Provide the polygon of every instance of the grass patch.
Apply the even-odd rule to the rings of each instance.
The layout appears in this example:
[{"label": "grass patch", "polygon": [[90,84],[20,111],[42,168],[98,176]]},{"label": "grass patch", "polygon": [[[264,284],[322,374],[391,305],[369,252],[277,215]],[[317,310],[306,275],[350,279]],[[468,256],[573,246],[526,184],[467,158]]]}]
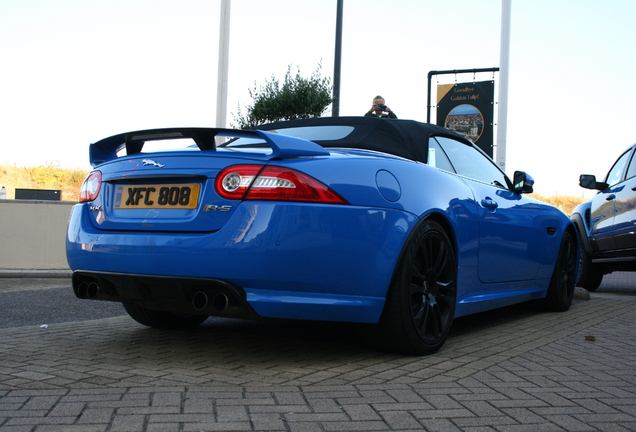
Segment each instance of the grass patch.
[{"label": "grass patch", "polygon": [[554,206],[558,208],[570,217],[575,207],[584,202],[588,200],[588,199],[581,197],[577,197],[556,195],[551,197],[547,197],[537,194],[530,194],[529,196],[533,198],[546,203]]},{"label": "grass patch", "polygon": [[66,169],[50,166],[25,167],[21,168],[9,165],[0,165],[0,187],[5,186],[7,193],[7,198],[12,200],[15,196],[15,189],[50,189],[62,191],[61,199],[65,201],[78,201],[80,188],[83,181],[88,174],[88,171],[77,169]]}]

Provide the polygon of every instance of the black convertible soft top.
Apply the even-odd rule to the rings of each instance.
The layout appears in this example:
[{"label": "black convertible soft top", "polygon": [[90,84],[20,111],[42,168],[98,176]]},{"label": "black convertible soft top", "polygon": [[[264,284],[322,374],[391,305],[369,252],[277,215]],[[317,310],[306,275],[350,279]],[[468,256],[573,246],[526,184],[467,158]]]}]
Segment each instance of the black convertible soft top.
[{"label": "black convertible soft top", "polygon": [[383,119],[372,117],[322,117],[316,118],[276,122],[258,126],[253,128],[266,131],[317,126],[350,126],[355,129],[345,137],[340,139],[330,139],[326,140],[312,139],[312,141],[326,148],[332,147],[364,149],[382,152],[426,163],[428,154],[428,141],[430,137],[448,137],[472,146],[470,141],[451,131],[436,125],[411,120],[389,119]]},{"label": "black convertible soft top", "polygon": [[[449,137],[470,146],[472,143],[459,135],[436,125],[418,122],[413,120],[383,119],[370,117],[324,117],[316,118],[276,122],[258,126],[250,130],[242,130],[211,128],[165,128],[128,132],[112,136],[91,144],[89,149],[91,165],[95,166],[118,158],[119,151],[125,147],[127,155],[141,153],[146,142],[151,141],[191,138],[202,151],[216,151],[215,137],[219,136],[263,140],[263,146],[270,146],[273,150],[271,158],[295,157],[310,154],[322,154],[324,148],[344,148],[363,149],[382,152],[426,163],[428,154],[428,142],[430,137]],[[237,141],[231,140],[218,146],[227,148]],[[282,133],[282,129],[296,129]],[[273,135],[278,130],[280,136]]]}]

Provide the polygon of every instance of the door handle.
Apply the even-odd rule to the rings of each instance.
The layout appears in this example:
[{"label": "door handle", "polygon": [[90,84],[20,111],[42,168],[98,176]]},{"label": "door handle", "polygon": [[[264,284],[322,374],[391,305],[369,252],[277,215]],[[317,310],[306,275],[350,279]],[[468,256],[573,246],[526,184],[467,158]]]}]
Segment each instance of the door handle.
[{"label": "door handle", "polygon": [[615,194],[611,194],[609,195],[605,198],[607,202],[608,201],[611,201],[615,199],[616,197],[616,195]]},{"label": "door handle", "polygon": [[483,199],[482,198],[481,204],[483,207],[491,209],[495,209],[498,207],[498,203],[490,198],[491,197],[487,197]]}]

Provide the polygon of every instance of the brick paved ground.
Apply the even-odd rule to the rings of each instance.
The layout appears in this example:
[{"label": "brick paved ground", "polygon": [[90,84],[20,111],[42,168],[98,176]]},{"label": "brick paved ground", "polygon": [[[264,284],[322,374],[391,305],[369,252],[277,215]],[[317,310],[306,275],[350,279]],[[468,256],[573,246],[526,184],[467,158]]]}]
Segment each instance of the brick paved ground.
[{"label": "brick paved ground", "polygon": [[567,313],[544,313],[517,307],[457,320],[450,339],[436,355],[418,358],[380,353],[365,341],[367,327],[278,322],[262,324],[229,320],[210,320],[198,330],[184,333],[148,329],[124,317],[0,330],[0,432],[97,431],[411,431],[522,432],[529,431],[636,431],[636,297],[597,293],[588,301],[577,301]]}]

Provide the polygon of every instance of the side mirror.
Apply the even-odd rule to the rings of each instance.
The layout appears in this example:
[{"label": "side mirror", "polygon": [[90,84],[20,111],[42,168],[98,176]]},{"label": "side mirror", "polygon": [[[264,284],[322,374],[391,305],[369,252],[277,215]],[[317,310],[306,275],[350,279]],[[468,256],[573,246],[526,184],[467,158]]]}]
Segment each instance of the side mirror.
[{"label": "side mirror", "polygon": [[595,175],[586,175],[584,174],[579,176],[579,184],[582,188],[596,190],[605,190],[610,186],[606,183],[602,182],[597,182]]},{"label": "side mirror", "polygon": [[534,181],[532,177],[526,173],[522,171],[515,171],[513,181],[513,191],[520,194],[525,193],[532,193],[533,189]]}]

